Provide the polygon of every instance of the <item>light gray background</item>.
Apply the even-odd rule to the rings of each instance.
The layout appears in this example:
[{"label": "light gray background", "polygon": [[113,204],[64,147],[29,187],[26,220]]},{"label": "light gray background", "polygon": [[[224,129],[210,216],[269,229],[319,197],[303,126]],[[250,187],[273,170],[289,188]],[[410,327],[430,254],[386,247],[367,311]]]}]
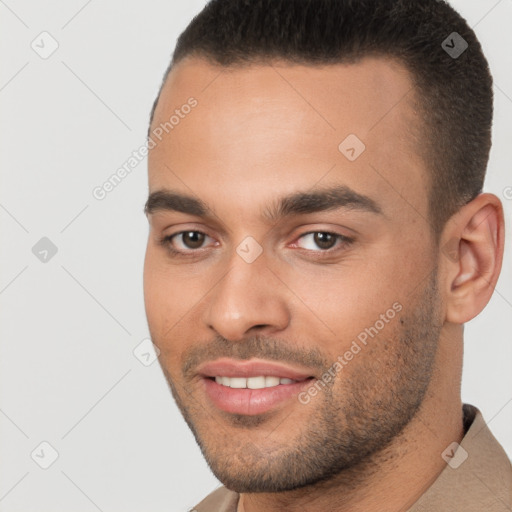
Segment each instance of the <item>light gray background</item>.
[{"label": "light gray background", "polygon": [[[185,511],[219,485],[207,467],[170,394],[157,362],[145,367],[132,352],[148,335],[142,292],[142,267],[148,228],[142,210],[147,194],[146,161],[142,161],[102,202],[92,196],[93,187],[103,184],[144,142],[150,109],[178,35],[205,3],[198,0],[182,2],[152,0],[143,2],[95,1],[28,2],[0,0],[2,55],[0,98],[2,106],[0,216],[2,231],[0,287],[1,354],[0,359],[0,512],[95,512]],[[466,326],[463,400],[478,406],[501,444],[512,455],[512,349],[510,341],[512,310],[511,242],[508,238],[503,271],[491,302],[482,314]],[[458,0],[452,3],[475,28],[491,66],[496,85],[494,139],[486,188],[503,199],[509,227],[512,209],[511,192],[506,200],[504,190],[512,185],[512,52],[512,0]],[[42,59],[30,46],[42,31],[48,31],[60,46],[48,59]],[[48,237],[59,251],[44,264],[31,251],[42,237]],[[51,449],[39,444],[46,440],[60,455],[47,470],[37,465],[51,460]]]}]

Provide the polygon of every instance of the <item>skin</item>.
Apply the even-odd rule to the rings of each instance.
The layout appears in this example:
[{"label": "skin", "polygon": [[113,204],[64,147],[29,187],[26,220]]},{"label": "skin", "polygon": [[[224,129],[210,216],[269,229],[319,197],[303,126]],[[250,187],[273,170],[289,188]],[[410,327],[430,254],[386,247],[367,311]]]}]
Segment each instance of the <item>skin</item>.
[{"label": "skin", "polygon": [[[149,152],[149,193],[166,188],[199,198],[209,206],[212,218],[161,210],[148,215],[150,227],[144,270],[145,307],[152,339],[161,351],[159,361],[177,403],[217,478],[241,494],[238,511],[396,511],[409,509],[446,466],[441,454],[450,443],[463,439],[460,387],[462,367],[463,324],[478,314],[489,301],[501,269],[504,226],[501,202],[494,194],[481,194],[457,212],[447,223],[436,245],[428,227],[429,170],[419,156],[416,137],[423,123],[414,100],[419,98],[407,71],[396,61],[381,57],[364,59],[357,64],[314,67],[279,63],[255,64],[241,68],[220,68],[198,58],[186,58],[174,68],[164,86],[152,125],[153,130],[193,95],[199,104]],[[263,415],[234,415],[218,410],[207,398],[195,364],[220,357],[274,359],[302,368],[317,379],[350,347],[353,340],[398,301],[403,308],[307,405],[293,399]],[[373,199],[382,208],[382,215],[346,208],[289,217],[272,223],[261,218],[260,212],[284,194],[341,184]],[[196,230],[207,233],[200,250],[182,235],[172,239],[175,250],[197,252],[191,257],[175,257],[158,241],[165,235]],[[352,163],[337,148],[348,134],[357,134],[367,149]],[[329,255],[315,241],[310,232],[333,233],[355,238],[352,244],[335,243]],[[235,249],[249,235],[262,247],[263,253],[249,265]],[[445,246],[456,247],[449,258]]]}]

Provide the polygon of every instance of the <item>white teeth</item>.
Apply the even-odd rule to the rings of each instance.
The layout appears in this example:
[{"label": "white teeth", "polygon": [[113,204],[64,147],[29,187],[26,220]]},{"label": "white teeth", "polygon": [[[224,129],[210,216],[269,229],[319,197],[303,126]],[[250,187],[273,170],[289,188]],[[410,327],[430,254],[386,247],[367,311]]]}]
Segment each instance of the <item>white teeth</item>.
[{"label": "white teeth", "polygon": [[246,378],[242,377],[237,377],[215,376],[215,382],[228,387],[240,389],[244,388],[253,389],[261,389],[269,387],[274,387],[280,384],[284,385],[293,383],[297,381],[287,378],[281,378],[273,376],[259,376]]},{"label": "white teeth", "polygon": [[252,389],[261,389],[266,387],[265,377],[263,376],[259,376],[257,377],[253,377],[247,378],[247,388]]},{"label": "white teeth", "polygon": [[247,379],[242,377],[235,377],[228,379],[230,380],[229,385],[232,388],[246,388],[247,386]]},{"label": "white teeth", "polygon": [[280,384],[280,380],[278,377],[270,376],[266,376],[265,379],[265,387],[271,387],[276,386]]}]

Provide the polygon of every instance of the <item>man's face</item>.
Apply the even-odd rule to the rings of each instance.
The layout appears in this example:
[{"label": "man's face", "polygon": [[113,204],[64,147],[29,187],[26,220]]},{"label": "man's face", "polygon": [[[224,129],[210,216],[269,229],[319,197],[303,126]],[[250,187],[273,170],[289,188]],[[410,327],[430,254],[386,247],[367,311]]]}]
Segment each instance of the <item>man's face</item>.
[{"label": "man's face", "polygon": [[[431,381],[441,324],[433,245],[427,222],[428,172],[417,154],[413,134],[421,122],[412,106],[413,91],[409,75],[400,65],[384,59],[365,59],[358,64],[314,67],[281,64],[228,68],[215,67],[199,59],[184,60],[170,73],[155,113],[153,130],[179,110],[179,119],[149,153],[149,194],[164,190],[199,200],[207,206],[205,215],[190,201],[171,201],[156,197],[150,205],[150,230],[144,270],[145,305],[152,339],[161,351],[159,361],[179,407],[216,476],[229,487],[240,492],[288,490],[330,478],[383,448],[399,434],[421,405]],[[282,197],[329,191],[337,205],[325,210],[325,196],[303,196],[301,205],[290,199],[277,209]],[[191,96],[198,102],[193,108],[180,109]]]}]

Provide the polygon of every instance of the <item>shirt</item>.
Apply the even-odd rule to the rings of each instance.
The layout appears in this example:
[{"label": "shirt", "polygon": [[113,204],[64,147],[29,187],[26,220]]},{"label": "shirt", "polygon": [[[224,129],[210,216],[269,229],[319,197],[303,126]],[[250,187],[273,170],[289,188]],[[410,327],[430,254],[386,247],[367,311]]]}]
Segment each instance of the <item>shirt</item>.
[{"label": "shirt", "polygon": [[[454,445],[443,452],[443,457],[447,464],[434,482],[407,512],[451,512],[455,511],[474,512],[512,512],[512,465],[505,452],[487,426],[480,411],[472,405],[464,404],[463,409],[464,428],[465,434],[460,444],[460,448]],[[222,486],[210,494],[195,507],[191,512],[237,512],[239,494]]]}]

